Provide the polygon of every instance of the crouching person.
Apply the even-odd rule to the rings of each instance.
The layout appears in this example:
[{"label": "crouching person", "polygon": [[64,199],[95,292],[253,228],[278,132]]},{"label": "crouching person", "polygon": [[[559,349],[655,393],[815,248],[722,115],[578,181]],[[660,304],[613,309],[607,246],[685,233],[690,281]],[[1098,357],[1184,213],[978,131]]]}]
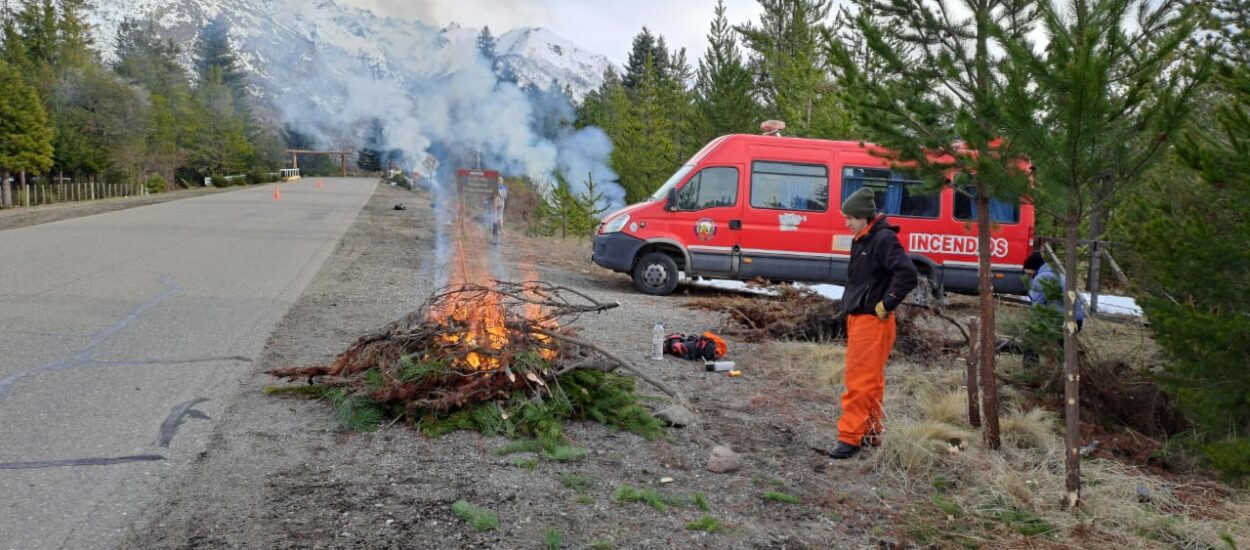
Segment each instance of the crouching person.
[{"label": "crouching person", "polygon": [[847,350],[845,364],[845,392],[841,398],[842,414],[838,422],[838,444],[828,453],[833,459],[845,459],[855,455],[863,445],[876,445],[883,430],[884,369],[896,337],[896,323],[894,311],[917,284],[917,272],[897,237],[898,227],[890,225],[884,215],[877,214],[873,192],[867,188],[861,188],[846,199],[842,206],[848,228],[854,233],[848,269],[848,282],[844,291],[842,303],[847,319]]}]

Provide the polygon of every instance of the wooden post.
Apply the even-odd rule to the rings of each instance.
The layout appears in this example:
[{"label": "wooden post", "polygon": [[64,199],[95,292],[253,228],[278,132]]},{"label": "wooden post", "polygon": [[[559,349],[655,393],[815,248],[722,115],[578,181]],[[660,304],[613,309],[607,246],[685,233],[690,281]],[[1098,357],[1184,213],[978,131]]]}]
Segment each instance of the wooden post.
[{"label": "wooden post", "polygon": [[345,153],[340,155],[341,163],[341,173],[342,177],[347,177],[347,170],[346,157]]},{"label": "wooden post", "polygon": [[966,322],[969,336],[969,352],[966,361],[966,384],[968,395],[968,412],[970,425],[977,429],[982,426],[977,381],[977,364],[978,320],[974,317],[969,317]]},{"label": "wooden post", "polygon": [[29,207],[30,205],[30,190],[27,183],[26,178],[26,172],[23,170],[20,177],[21,179],[21,183],[24,193],[24,206]]}]

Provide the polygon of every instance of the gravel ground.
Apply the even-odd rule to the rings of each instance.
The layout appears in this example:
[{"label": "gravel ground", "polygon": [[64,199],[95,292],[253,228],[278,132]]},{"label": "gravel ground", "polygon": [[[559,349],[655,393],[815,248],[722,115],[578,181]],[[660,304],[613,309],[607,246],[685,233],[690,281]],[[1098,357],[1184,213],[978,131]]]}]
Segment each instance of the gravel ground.
[{"label": "gravel ground", "polygon": [[[746,374],[739,379],[702,371],[701,365],[672,359],[656,362],[645,358],[654,321],[661,318],[669,329],[692,333],[718,327],[716,315],[681,307],[684,296],[652,297],[634,292],[627,278],[589,265],[587,244],[510,235],[502,248],[519,270],[536,270],[542,279],[570,286],[622,307],[580,319],[581,335],[629,359],[682,392],[698,410],[699,427],[669,430],[667,438],[652,442],[593,423],[574,423],[565,430],[574,445],[590,449],[586,459],[563,463],[540,461],[532,469],[516,465],[519,455],[500,456],[492,452],[509,441],[466,431],[430,440],[400,425],[361,435],[339,430],[326,403],[263,395],[262,388],[278,382],[263,373],[270,368],[326,363],[355,339],[416,308],[432,290],[427,274],[435,235],[428,200],[382,184],[307,291],[274,332],[251,380],[217,421],[210,445],[182,475],[161,487],[165,498],[133,525],[126,548],[545,548],[544,534],[557,530],[567,548],[809,548],[889,546],[901,538],[892,532],[889,502],[906,496],[885,494],[864,460],[835,464],[816,451],[832,443],[835,409],[833,396],[813,401],[795,399],[751,374],[754,347],[731,342],[731,354]],[[660,512],[643,504],[616,502],[612,494],[622,483],[683,496],[705,495],[710,511],[681,506]],[[499,529],[479,534],[453,514],[450,505],[462,499],[498,513]],[[715,475],[705,468],[712,445],[724,443],[743,455],[741,471]],[[729,530],[714,534],[686,529],[687,524],[706,514],[720,520]],[[592,485],[578,492],[563,485],[562,474],[584,475]],[[801,505],[765,500],[766,491],[782,491],[802,498]],[[400,201],[410,207],[402,212],[390,208]]]}]

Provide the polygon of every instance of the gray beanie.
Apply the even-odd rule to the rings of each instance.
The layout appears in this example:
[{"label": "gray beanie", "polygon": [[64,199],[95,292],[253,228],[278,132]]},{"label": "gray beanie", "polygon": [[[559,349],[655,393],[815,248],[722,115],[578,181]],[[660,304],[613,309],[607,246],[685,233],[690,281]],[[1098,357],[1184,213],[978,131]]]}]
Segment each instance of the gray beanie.
[{"label": "gray beanie", "polygon": [[874,201],[874,193],[870,188],[864,187],[855,192],[844,201],[841,208],[844,216],[851,217],[871,219],[875,217],[876,213],[876,207]]}]

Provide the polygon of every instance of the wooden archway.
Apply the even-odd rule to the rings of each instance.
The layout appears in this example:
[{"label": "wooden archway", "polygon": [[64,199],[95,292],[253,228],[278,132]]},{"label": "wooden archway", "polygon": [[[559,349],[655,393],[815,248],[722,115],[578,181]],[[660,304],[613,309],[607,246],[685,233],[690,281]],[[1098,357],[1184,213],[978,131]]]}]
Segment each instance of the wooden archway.
[{"label": "wooden archway", "polygon": [[286,152],[291,155],[291,168],[299,169],[298,160],[300,154],[310,155],[337,156],[340,158],[341,176],[347,177],[347,156],[355,153],[352,151],[323,151],[295,149],[288,149]]}]

